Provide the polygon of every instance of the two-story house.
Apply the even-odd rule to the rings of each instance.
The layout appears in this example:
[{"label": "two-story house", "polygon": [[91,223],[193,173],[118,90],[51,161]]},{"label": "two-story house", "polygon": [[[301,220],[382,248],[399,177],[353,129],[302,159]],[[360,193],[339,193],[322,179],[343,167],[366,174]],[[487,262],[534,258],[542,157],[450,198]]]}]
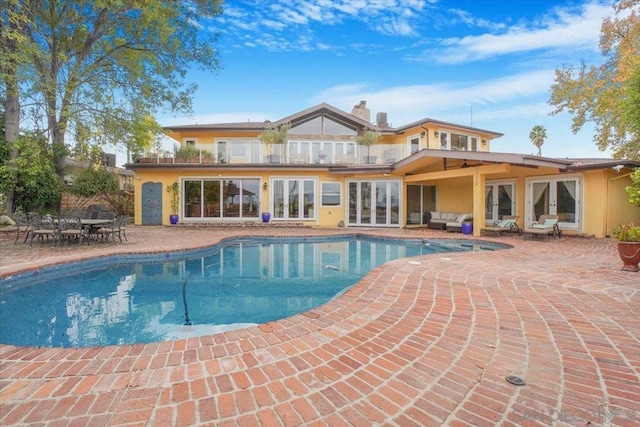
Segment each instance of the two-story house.
[{"label": "two-story house", "polygon": [[[558,159],[510,153],[490,152],[491,141],[503,135],[497,132],[427,118],[397,127],[389,126],[386,113],[378,113],[373,123],[366,102],[362,101],[349,113],[324,103],[283,118],[273,123],[249,122],[175,126],[165,128],[165,133],[182,146],[173,156],[144,158],[126,166],[136,173],[135,224],[168,224],[171,211],[167,187],[178,182],[178,215],[181,224],[262,222],[262,213],[268,213],[272,223],[333,227],[406,227],[426,225],[433,211],[467,213],[473,217],[473,234],[479,235],[480,229],[505,215],[518,215],[520,225],[533,222],[542,214],[558,214],[563,232],[606,236],[618,223],[640,221],[640,210],[627,202],[624,188],[631,183],[629,174],[640,162],[605,159]],[[281,144],[265,144],[259,137],[264,129],[288,126],[286,141]],[[378,132],[379,140],[371,146],[358,145],[359,136],[368,130]]]}]

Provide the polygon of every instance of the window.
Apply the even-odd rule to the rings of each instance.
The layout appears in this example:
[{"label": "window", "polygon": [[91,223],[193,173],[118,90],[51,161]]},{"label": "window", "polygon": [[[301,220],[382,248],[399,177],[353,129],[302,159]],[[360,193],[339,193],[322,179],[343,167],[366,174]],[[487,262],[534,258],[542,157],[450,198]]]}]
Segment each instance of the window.
[{"label": "window", "polygon": [[478,137],[476,136],[443,131],[439,131],[440,141],[440,149],[444,150],[467,151],[478,151]]},{"label": "window", "polygon": [[334,182],[322,182],[322,206],[341,206],[341,184]]},{"label": "window", "polygon": [[186,218],[258,218],[260,200],[259,196],[260,192],[259,179],[189,179],[184,181],[184,196],[182,202]]},{"label": "window", "polygon": [[413,136],[409,138],[409,142],[410,154],[414,154],[418,151],[420,150],[419,136]]},{"label": "window", "polygon": [[185,142],[185,146],[191,146],[195,147],[197,143],[197,139],[185,139],[184,142]]},{"label": "window", "polygon": [[451,136],[451,145],[450,149],[452,150],[463,151],[467,151],[467,147],[468,137],[465,135],[456,134],[452,133]]}]

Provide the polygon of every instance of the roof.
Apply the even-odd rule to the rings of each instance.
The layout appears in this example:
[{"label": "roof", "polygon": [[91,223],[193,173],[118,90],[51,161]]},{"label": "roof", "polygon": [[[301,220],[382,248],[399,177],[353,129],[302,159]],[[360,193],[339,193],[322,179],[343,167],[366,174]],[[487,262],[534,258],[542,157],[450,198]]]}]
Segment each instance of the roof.
[{"label": "roof", "polygon": [[[333,106],[327,103],[321,103],[278,120],[272,123],[277,126],[287,123],[294,123],[303,122],[320,114],[325,114],[340,121],[344,121],[361,128],[373,130],[388,134],[394,134],[401,133],[408,129],[429,123],[452,128],[456,128],[468,130],[474,132],[486,134],[493,138],[501,137],[504,134],[496,132],[448,122],[425,118],[397,128],[389,127],[382,127]],[[163,127],[164,130],[176,131],[209,130],[207,131],[220,130],[255,131],[263,131],[270,122],[256,122],[248,121],[247,122],[198,124],[171,126]]]},{"label": "roof", "polygon": [[630,168],[640,167],[640,162],[631,160],[611,159],[586,159],[554,158],[513,153],[483,152],[423,149],[408,157],[392,165],[392,171],[398,171],[400,170],[407,171],[416,165],[420,163],[421,159],[433,159],[433,158],[462,160],[464,161],[486,163],[507,163],[515,166],[532,167],[547,167],[556,168],[562,171],[593,170],[598,169],[608,169],[618,166]]},{"label": "roof", "polygon": [[401,132],[408,129],[426,124],[433,124],[443,126],[445,127],[460,128],[474,132],[488,134],[493,138],[497,138],[503,136],[504,134],[484,129],[467,126],[444,121],[437,120],[426,117],[422,119],[394,129],[397,132]]}]

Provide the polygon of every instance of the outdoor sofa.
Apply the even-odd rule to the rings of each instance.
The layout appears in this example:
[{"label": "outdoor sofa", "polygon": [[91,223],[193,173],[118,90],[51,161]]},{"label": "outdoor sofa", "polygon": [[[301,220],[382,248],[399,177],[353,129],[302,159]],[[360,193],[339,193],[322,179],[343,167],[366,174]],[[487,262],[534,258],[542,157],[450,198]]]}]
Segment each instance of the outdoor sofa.
[{"label": "outdoor sofa", "polygon": [[473,219],[473,214],[469,213],[450,212],[432,211],[430,213],[430,218],[427,227],[431,229],[436,229],[457,232],[461,231],[463,222],[471,222]]}]

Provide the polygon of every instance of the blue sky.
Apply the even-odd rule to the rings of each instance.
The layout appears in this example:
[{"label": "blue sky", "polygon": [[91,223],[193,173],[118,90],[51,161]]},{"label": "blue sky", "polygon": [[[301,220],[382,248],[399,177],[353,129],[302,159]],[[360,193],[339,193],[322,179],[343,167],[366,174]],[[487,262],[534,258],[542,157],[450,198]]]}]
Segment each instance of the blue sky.
[{"label": "blue sky", "polygon": [[531,127],[539,124],[546,127],[548,137],[542,148],[542,155],[553,157],[610,157],[609,153],[599,151],[593,141],[592,127],[588,124],[575,136],[571,131],[571,117],[567,114],[549,116],[552,108],[548,103],[555,68],[601,63],[603,59],[598,47],[602,19],[613,14],[612,1],[494,0],[427,1],[409,0],[319,0],[259,1],[227,0],[221,17],[201,22],[203,31],[217,31],[220,35],[218,45],[222,68],[217,74],[194,70],[188,74],[188,80],[198,82],[199,89],[194,99],[192,117],[157,116],[162,125],[276,120],[325,101],[348,112],[361,100],[366,100],[374,119],[377,112],[386,112],[391,126],[400,126],[425,117],[478,127],[506,134],[492,143],[491,151],[530,154],[537,152],[528,137]]}]

